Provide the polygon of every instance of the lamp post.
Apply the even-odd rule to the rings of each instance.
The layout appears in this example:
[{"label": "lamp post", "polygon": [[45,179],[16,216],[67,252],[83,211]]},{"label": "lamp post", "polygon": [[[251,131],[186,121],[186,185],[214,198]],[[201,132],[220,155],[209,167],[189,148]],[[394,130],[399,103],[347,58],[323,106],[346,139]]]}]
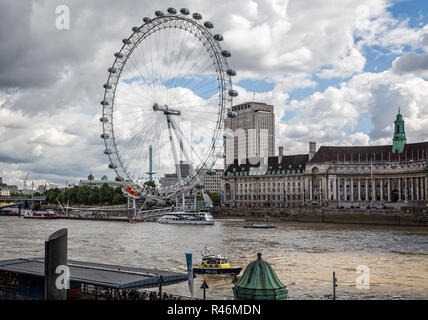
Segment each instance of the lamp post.
[{"label": "lamp post", "polygon": [[159,277],[159,294],[161,300],[162,298],[162,283],[164,283],[165,282],[162,275]]},{"label": "lamp post", "polygon": [[209,287],[205,280],[204,281],[200,288],[203,289],[203,300],[206,300],[206,289],[210,288]]},{"label": "lamp post", "polygon": [[337,283],[337,279],[335,275],[335,273],[333,270],[333,300],[336,300],[336,291]]}]

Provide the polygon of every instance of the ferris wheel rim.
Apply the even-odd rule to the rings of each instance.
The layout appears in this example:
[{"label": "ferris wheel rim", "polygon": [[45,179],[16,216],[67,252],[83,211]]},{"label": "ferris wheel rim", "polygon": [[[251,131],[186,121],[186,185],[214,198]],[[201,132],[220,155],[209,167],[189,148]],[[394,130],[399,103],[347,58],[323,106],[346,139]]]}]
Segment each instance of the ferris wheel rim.
[{"label": "ferris wheel rim", "polygon": [[[216,163],[211,161],[216,148],[216,142],[219,138],[224,125],[224,118],[227,110],[231,107],[232,101],[230,92],[232,92],[232,83],[227,60],[226,58],[231,55],[223,54],[226,50],[222,51],[219,41],[208,29],[206,26],[198,22],[199,19],[190,19],[184,14],[179,15],[173,14],[161,15],[144,22],[140,27],[134,27],[133,32],[129,37],[123,40],[123,44],[119,51],[115,54],[115,59],[112,65],[109,69],[109,73],[105,87],[102,103],[103,106],[102,119],[103,132],[102,137],[104,141],[105,150],[110,162],[109,167],[115,171],[117,175],[126,185],[130,185],[141,193],[146,192],[146,196],[169,198],[165,191],[172,190],[172,194],[175,194],[193,183],[199,176],[201,172],[209,166],[210,170]],[[162,189],[163,195],[156,194],[155,189],[150,193],[130,176],[122,161],[120,153],[118,149],[114,129],[114,107],[117,87],[120,80],[122,72],[133,52],[146,38],[155,33],[167,28],[177,28],[177,26],[162,26],[169,22],[178,22],[195,27],[195,32],[199,31],[201,36],[209,44],[212,56],[214,62],[218,85],[219,85],[217,106],[219,111],[217,115],[216,127],[213,134],[209,152],[202,161],[202,165],[195,169],[195,174],[192,174],[190,178],[186,178],[181,185],[178,183],[171,188]],[[180,28],[193,34],[193,32],[180,26]],[[109,148],[113,147],[115,150],[108,153]],[[143,33],[142,31],[144,27],[150,27]],[[202,43],[203,39],[194,34]],[[108,118],[108,122],[103,120]],[[137,37],[137,41],[133,40]]]}]

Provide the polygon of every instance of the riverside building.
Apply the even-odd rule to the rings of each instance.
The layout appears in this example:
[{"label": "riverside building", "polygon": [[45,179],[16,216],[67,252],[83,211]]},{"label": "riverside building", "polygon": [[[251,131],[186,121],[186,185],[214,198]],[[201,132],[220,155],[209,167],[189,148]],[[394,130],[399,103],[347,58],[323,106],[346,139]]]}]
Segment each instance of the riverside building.
[{"label": "riverside building", "polygon": [[234,139],[229,139],[226,135],[225,154],[227,159],[236,159],[245,160],[247,155],[259,157],[268,156],[270,157],[275,155],[275,123],[274,106],[258,102],[246,102],[232,107],[233,117],[228,117],[225,123],[226,133]]},{"label": "riverside building", "polygon": [[309,142],[309,154],[283,156],[281,147],[278,156],[262,158],[259,163],[254,164],[248,159],[239,164],[238,160],[227,166],[223,176],[224,202],[226,206],[261,208],[265,207],[286,208],[308,206],[319,206],[337,208],[355,208],[368,209],[399,208],[403,206],[421,207],[427,205],[428,147],[428,142],[407,143],[403,116],[398,112],[394,125],[394,133],[392,145],[370,146],[322,146],[316,151],[316,142]]}]

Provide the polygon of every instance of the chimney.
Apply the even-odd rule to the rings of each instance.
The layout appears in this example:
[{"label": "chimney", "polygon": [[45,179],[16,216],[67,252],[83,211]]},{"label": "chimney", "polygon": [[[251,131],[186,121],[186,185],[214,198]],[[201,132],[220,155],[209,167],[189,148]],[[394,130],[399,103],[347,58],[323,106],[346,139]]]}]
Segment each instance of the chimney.
[{"label": "chimney", "polygon": [[278,155],[282,157],[283,155],[283,146],[279,146],[278,149]]},{"label": "chimney", "polygon": [[309,162],[312,159],[316,152],[316,142],[309,142]]}]

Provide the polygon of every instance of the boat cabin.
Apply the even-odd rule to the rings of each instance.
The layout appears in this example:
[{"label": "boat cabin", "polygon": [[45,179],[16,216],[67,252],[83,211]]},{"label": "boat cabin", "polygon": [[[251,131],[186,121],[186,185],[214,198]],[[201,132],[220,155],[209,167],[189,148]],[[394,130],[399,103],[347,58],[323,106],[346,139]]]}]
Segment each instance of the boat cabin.
[{"label": "boat cabin", "polygon": [[217,256],[204,256],[202,259],[201,267],[209,267],[214,268],[230,266],[228,258],[223,256]]}]

